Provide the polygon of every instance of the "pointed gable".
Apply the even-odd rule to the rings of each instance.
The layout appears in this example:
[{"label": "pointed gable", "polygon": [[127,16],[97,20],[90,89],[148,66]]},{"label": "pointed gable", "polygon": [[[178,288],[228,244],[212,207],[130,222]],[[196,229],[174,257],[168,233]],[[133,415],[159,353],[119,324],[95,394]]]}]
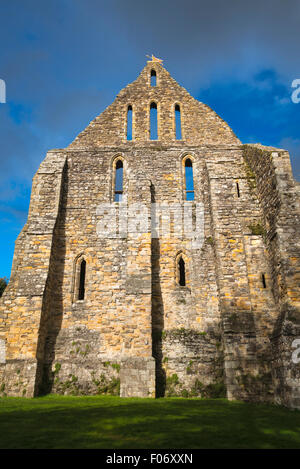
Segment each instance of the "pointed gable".
[{"label": "pointed gable", "polygon": [[[89,124],[87,128],[77,136],[69,148],[92,148],[104,146],[114,146],[122,144],[133,145],[143,145],[152,143],[150,139],[150,107],[155,103],[157,107],[158,133],[158,142],[165,145],[175,145],[179,143],[187,145],[232,145],[241,144],[231,129],[211,108],[195,99],[181,86],[173,79],[169,73],[159,62],[149,61],[136,80],[121,90],[114,102]],[[176,140],[175,108],[180,106],[181,118],[181,140]],[[132,139],[127,141],[127,118],[129,105],[132,110]]]}]

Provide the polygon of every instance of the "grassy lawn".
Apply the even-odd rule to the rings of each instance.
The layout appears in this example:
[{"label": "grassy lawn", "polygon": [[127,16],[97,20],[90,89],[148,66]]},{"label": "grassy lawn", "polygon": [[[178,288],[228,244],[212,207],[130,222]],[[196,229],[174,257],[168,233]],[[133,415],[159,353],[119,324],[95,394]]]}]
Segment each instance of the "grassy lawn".
[{"label": "grassy lawn", "polygon": [[0,448],[99,448],[130,449],[135,448],[168,449],[179,448],[184,449],[207,448],[300,448],[300,412],[270,405],[230,402],[224,399],[185,399],[181,398],[147,399],[108,397],[104,396],[76,397],[53,395],[34,399],[12,398],[0,398]]}]

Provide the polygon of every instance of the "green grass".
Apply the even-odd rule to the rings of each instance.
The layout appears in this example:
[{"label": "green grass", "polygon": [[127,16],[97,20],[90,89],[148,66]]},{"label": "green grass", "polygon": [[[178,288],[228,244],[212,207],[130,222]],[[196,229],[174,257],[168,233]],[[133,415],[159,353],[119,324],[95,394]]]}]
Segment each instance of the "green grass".
[{"label": "green grass", "polygon": [[300,448],[300,412],[265,404],[251,404],[239,402],[230,402],[224,399],[185,399],[181,398],[145,399],[98,396],[82,397],[58,396],[53,395],[34,399],[12,398],[0,398],[0,448],[101,448],[128,449],[135,448],[168,449],[179,448],[184,449],[207,448]]}]

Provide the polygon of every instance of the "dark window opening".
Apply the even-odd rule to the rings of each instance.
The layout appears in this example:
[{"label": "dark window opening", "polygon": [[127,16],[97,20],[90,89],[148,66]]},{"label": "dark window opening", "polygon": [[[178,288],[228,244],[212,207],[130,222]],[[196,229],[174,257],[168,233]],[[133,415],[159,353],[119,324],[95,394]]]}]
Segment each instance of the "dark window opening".
[{"label": "dark window opening", "polygon": [[79,289],[78,296],[78,300],[83,300],[85,296],[85,285],[86,267],[86,262],[84,259],[81,261],[80,268]]},{"label": "dark window opening", "polygon": [[178,266],[179,268],[179,285],[182,286],[186,286],[185,269],[185,263],[182,257],[180,257]]},{"label": "dark window opening", "polygon": [[240,194],[239,183],[236,183],[237,193],[238,197],[240,197]]},{"label": "dark window opening", "polygon": [[177,103],[175,106],[175,130],[176,140],[180,140],[182,139],[181,126],[181,118],[180,107]]},{"label": "dark window opening", "polygon": [[133,106],[129,105],[127,111],[127,140],[130,141],[132,140],[132,107]]},{"label": "dark window opening", "polygon": [[156,74],[155,70],[151,70],[151,86],[154,87],[155,87],[157,82],[156,77],[157,79]]},{"label": "dark window opening", "polygon": [[156,140],[158,139],[157,120],[157,107],[156,103],[152,102],[150,106],[150,139],[152,140]]},{"label": "dark window opening", "polygon": [[116,202],[120,202],[122,201],[123,191],[123,162],[119,159],[116,164],[115,177],[115,194],[114,201]]},{"label": "dark window opening", "polygon": [[189,201],[193,201],[194,199],[194,191],[193,176],[193,172],[192,161],[188,158],[185,162],[185,184],[186,200]]},{"label": "dark window opening", "polygon": [[265,274],[262,274],[262,281],[263,287],[265,290],[266,287],[266,283]]}]

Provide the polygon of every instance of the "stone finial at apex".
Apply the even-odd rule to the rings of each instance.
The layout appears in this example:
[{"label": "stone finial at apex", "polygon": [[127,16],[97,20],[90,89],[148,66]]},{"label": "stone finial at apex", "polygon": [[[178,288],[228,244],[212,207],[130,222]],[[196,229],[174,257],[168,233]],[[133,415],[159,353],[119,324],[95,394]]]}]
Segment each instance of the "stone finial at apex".
[{"label": "stone finial at apex", "polygon": [[146,55],[146,57],[148,57],[150,59],[152,59],[146,62],[156,62],[162,64],[163,64],[163,60],[156,57],[152,54],[152,56]]}]

